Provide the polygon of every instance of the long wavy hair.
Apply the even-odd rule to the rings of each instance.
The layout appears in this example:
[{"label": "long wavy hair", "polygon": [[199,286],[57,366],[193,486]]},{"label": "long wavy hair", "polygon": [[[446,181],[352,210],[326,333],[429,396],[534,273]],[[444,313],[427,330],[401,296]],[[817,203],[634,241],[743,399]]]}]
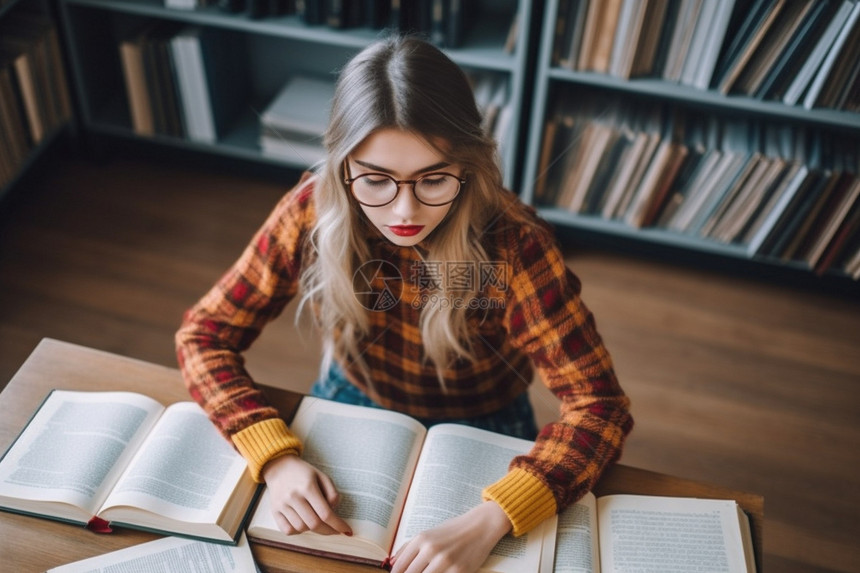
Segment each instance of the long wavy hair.
[{"label": "long wavy hair", "polygon": [[[372,133],[389,127],[419,134],[448,161],[461,165],[467,183],[452,205],[445,219],[422,244],[427,250],[425,261],[487,261],[488,254],[481,242],[482,233],[504,213],[516,216],[520,211],[510,193],[504,192],[495,140],[482,129],[482,117],[465,73],[435,46],[412,36],[395,36],[370,45],[350,60],[339,75],[331,110],[329,125],[324,138],[328,156],[321,168],[314,192],[317,222],[310,239],[316,256],[302,275],[301,307],[310,302],[323,336],[322,375],[327,372],[335,355],[357,363],[368,385],[373,385],[357,345],[369,331],[368,311],[354,295],[353,275],[360,264],[370,259],[367,238],[370,225],[344,183],[343,165],[348,155]],[[437,305],[423,307],[419,323],[425,359],[434,363],[441,385],[445,386],[443,370],[457,359],[473,359],[465,306]],[[466,296],[473,298],[480,293],[472,292]]]}]

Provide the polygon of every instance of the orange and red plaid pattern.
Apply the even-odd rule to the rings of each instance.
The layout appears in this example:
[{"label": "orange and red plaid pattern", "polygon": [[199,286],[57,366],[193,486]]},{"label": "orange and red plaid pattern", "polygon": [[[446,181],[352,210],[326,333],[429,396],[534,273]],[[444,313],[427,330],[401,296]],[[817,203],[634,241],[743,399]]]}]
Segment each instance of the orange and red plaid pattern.
[{"label": "orange and red plaid pattern", "polygon": [[[483,237],[492,265],[473,276],[482,282],[479,302],[469,312],[475,361],[457,360],[444,370],[445,388],[440,385],[435,367],[424,360],[418,321],[423,306],[438,286],[440,262],[424,260],[420,249],[395,246],[378,234],[368,239],[373,261],[383,261],[389,277],[401,277],[394,303],[368,311],[370,331],[359,348],[372,377],[372,385],[363,384],[361,371],[347,359],[338,358],[347,376],[379,405],[421,418],[442,419],[484,415],[502,408],[528,387],[536,367],[541,379],[560,400],[560,418],[542,429],[530,453],[512,460],[510,475],[485,490],[485,497],[499,501],[514,523],[516,534],[526,531],[578,499],[593,486],[607,465],[619,457],[624,439],[632,427],[628,400],[617,381],[609,355],[595,327],[594,317],[580,299],[580,282],[566,266],[549,227],[536,218],[533,226],[507,225],[503,216]],[[186,315],[177,336],[177,354],[183,375],[192,397],[204,407],[217,427],[239,447],[257,477],[266,461],[286,452],[299,452],[301,446],[284,426],[279,437],[273,438],[271,420],[279,416],[252,382],[241,357],[269,321],[278,316],[297,292],[300,272],[314,254],[307,239],[314,224],[313,177],[306,177],[298,187],[285,195],[232,268]],[[279,451],[256,452],[260,428],[265,428],[265,441],[277,440]],[[536,508],[521,496],[547,500]],[[438,280],[426,280],[433,273]]]}]

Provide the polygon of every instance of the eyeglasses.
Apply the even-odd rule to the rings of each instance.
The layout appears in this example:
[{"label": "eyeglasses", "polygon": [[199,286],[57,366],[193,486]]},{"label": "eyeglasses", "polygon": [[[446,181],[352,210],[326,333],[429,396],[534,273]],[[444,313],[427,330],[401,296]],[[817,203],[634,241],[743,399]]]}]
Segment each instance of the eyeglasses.
[{"label": "eyeglasses", "polygon": [[453,202],[466,180],[445,172],[431,172],[412,180],[397,180],[388,174],[380,173],[365,173],[353,178],[350,175],[348,164],[344,162],[346,177],[343,182],[348,185],[352,194],[360,204],[370,207],[379,207],[389,204],[395,200],[402,184],[409,184],[416,199],[421,203],[428,206],[440,206]]}]

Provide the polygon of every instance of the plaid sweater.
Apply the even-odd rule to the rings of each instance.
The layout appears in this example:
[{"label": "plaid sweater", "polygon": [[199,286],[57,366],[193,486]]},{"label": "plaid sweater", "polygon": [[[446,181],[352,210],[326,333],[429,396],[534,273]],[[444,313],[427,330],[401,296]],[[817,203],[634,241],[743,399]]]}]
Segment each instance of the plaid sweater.
[{"label": "plaid sweater", "polygon": [[[339,360],[349,379],[380,405],[417,417],[435,419],[472,417],[493,412],[508,404],[528,387],[536,367],[544,383],[560,400],[560,418],[542,429],[531,452],[512,460],[508,475],[484,489],[484,497],[498,502],[512,521],[515,535],[525,533],[590,490],[608,464],[619,458],[623,440],[633,425],[628,402],[616,379],[609,354],[595,328],[593,316],[580,299],[580,282],[565,265],[548,226],[535,218],[535,225],[496,225],[483,236],[490,262],[482,265],[424,260],[420,249],[394,245],[377,232],[368,238],[373,268],[355,276],[383,276],[389,279],[364,285],[371,331],[359,348],[372,376],[372,385],[364,384],[361,372],[345,360]],[[307,178],[281,200],[236,263],[186,315],[176,338],[179,364],[190,393],[247,460],[257,480],[266,462],[282,454],[301,453],[301,444],[255,386],[244,367],[242,353],[297,293],[300,273],[314,254],[307,239],[315,221],[312,178]],[[436,303],[456,304],[456,292],[477,285],[481,292],[468,308],[475,362],[459,360],[444,371],[445,389],[440,385],[435,368],[423,359],[418,319],[423,306]]]}]

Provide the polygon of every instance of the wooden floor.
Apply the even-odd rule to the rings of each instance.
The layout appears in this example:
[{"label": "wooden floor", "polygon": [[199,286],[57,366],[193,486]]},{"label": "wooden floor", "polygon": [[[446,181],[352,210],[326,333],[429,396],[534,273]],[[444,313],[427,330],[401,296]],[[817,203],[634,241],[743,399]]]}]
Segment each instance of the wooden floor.
[{"label": "wooden floor", "polygon": [[[613,254],[570,251],[567,261],[584,282],[584,296],[615,359],[619,377],[632,399],[636,425],[622,458],[628,464],[759,493],[765,495],[765,570],[773,573],[860,571],[860,297],[848,299]],[[287,185],[157,162],[118,159],[102,164],[60,159],[39,167],[39,174],[25,181],[6,204],[0,224],[0,388],[42,337],[52,337],[171,366],[175,365],[172,336],[182,314],[231,263]],[[312,334],[300,334],[293,325],[292,308],[265,332],[248,357],[250,369],[261,381],[305,390],[317,371],[318,347]],[[552,415],[556,404],[544,391],[533,392],[542,420]]]}]

